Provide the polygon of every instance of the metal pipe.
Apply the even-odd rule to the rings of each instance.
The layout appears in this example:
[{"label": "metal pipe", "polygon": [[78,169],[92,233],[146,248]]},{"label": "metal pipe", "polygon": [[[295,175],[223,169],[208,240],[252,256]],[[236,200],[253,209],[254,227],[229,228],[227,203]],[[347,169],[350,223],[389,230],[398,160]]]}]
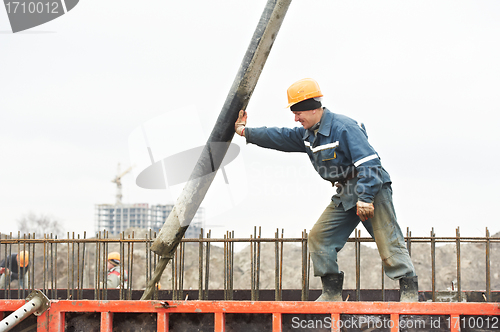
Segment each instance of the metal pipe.
[{"label": "metal pipe", "polygon": [[33,313],[38,316],[40,315],[50,307],[50,302],[48,298],[41,291],[35,290],[26,299],[28,302],[15,311],[0,322],[0,332],[4,332],[9,331],[22,321]]},{"label": "metal pipe", "polygon": [[[241,109],[245,109],[253,92],[288,8],[292,0],[268,0],[262,15],[232,86],[210,136],[196,165],[190,177],[162,228],[151,249],[158,254],[165,260],[171,259],[172,255],[204,198],[229,148],[234,132],[234,124]],[[141,299],[150,299],[156,278],[147,287]],[[158,271],[158,281],[163,271]]]}]

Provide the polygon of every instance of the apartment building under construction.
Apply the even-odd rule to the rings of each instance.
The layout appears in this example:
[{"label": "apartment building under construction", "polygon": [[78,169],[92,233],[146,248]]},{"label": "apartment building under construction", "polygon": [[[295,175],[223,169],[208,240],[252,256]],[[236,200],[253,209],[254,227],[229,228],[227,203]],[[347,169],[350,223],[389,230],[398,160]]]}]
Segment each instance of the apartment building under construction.
[{"label": "apartment building under construction", "polygon": [[[146,203],[138,203],[134,204],[95,204],[95,226],[96,232],[105,231],[109,232],[109,236],[116,236],[123,232],[129,228],[133,228],[150,229],[154,232],[159,232],[164,223],[174,206],[173,204],[161,205],[150,205]],[[185,234],[185,238],[191,238],[198,237],[200,233],[200,229],[204,227],[204,208],[200,207],[196,213],[188,229]]]}]

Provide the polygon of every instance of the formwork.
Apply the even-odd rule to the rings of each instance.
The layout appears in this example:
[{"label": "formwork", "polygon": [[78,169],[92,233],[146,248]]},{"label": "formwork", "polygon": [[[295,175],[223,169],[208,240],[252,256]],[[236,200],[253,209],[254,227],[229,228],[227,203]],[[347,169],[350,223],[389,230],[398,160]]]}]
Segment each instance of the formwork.
[{"label": "formwork", "polygon": [[[426,303],[366,302],[339,302],[321,303],[317,302],[253,301],[103,301],[81,300],[77,301],[59,300],[51,300],[51,308],[36,318],[32,317],[21,331],[36,331],[40,332],[89,331],[109,332],[114,331],[254,331],[391,331],[487,331],[500,330],[500,308],[498,303]],[[0,309],[4,315],[15,310],[24,304],[24,300],[5,300],[0,302]]]}]

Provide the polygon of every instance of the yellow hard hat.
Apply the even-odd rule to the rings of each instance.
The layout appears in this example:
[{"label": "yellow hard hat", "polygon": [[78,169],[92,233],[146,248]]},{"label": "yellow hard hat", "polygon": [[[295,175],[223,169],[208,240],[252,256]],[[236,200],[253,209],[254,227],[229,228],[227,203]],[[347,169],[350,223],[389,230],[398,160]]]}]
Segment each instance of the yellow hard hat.
[{"label": "yellow hard hat", "polygon": [[117,252],[112,252],[108,254],[108,261],[115,265],[119,265],[120,263],[120,254]]},{"label": "yellow hard hat", "polygon": [[322,97],[323,95],[317,82],[310,78],[306,78],[298,81],[294,83],[287,89],[288,103],[286,109],[302,101],[312,98]]},{"label": "yellow hard hat", "polygon": [[20,267],[26,267],[29,263],[29,253],[26,251],[21,251],[17,256],[17,260]]}]

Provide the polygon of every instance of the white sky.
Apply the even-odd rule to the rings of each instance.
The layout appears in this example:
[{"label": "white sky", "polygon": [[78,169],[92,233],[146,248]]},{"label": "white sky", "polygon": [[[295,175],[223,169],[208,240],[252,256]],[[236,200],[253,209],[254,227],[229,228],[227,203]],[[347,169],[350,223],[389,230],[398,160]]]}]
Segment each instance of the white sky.
[{"label": "white sky", "polygon": [[[158,1],[141,2],[126,0],[82,0],[72,11],[55,20],[21,33],[11,34],[6,11],[0,11],[0,232],[17,232],[17,220],[28,212],[49,214],[61,221],[67,231],[94,235],[94,204],[115,202],[114,178],[119,161],[123,170],[131,165],[128,137],[139,125],[173,110],[184,119],[173,124],[179,134],[169,144],[188,148],[194,132],[193,115],[177,110],[194,106],[206,139],[222,107],[266,2],[262,0]],[[286,108],[286,88],[296,80],[311,76],[318,81],[325,96],[324,106],[365,123],[371,141],[393,180],[394,200],[401,229],[411,228],[412,235],[427,236],[433,226],[438,236],[453,236],[458,225],[463,236],[483,236],[487,226],[492,234],[500,230],[495,212],[500,181],[495,171],[499,163],[500,75],[500,1],[462,1],[367,1],[293,0],[248,107],[250,126],[297,126]],[[245,144],[240,136],[232,141],[241,147],[236,170],[228,170],[230,190],[245,196],[234,203],[220,200],[226,211],[207,221],[216,236],[233,229],[237,238],[252,235],[254,225],[262,227],[264,236],[272,236],[277,228],[285,228],[285,236],[299,236],[302,229],[310,229],[334,193],[330,185],[317,175],[304,154],[286,154]],[[142,189],[134,185],[138,169],[123,178],[124,203],[173,204],[172,193]]]}]

